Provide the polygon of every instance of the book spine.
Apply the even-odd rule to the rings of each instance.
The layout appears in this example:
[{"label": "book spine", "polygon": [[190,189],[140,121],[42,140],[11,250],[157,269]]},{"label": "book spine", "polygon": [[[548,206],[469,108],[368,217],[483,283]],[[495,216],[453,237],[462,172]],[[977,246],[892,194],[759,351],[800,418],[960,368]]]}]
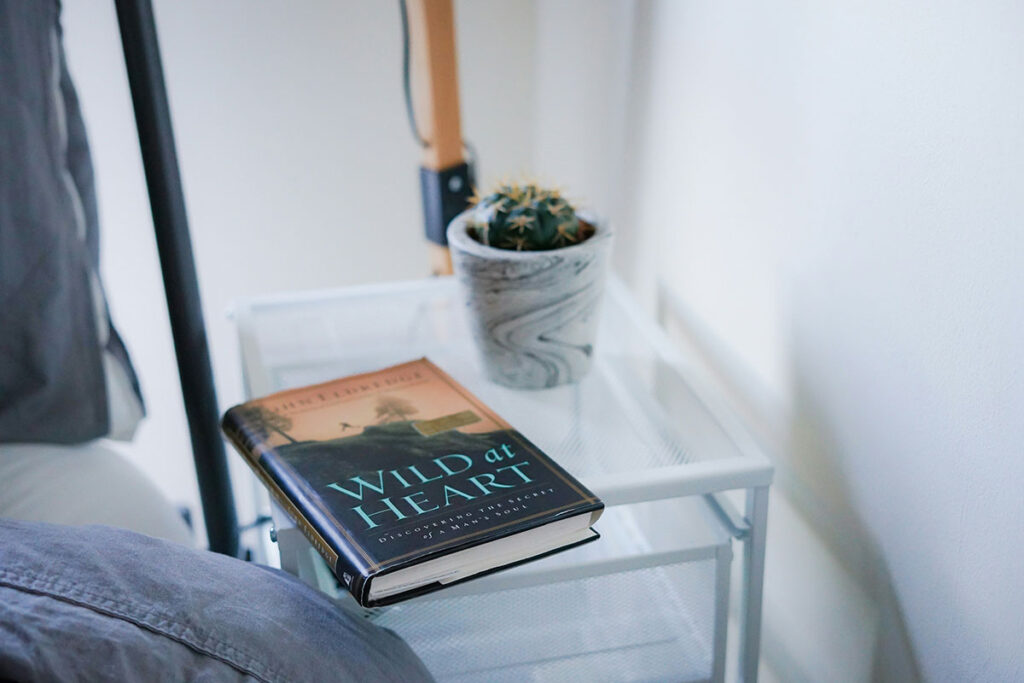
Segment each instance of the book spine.
[{"label": "book spine", "polygon": [[[358,598],[370,569],[352,552],[348,545],[321,516],[315,514],[315,508],[300,481],[288,471],[271,447],[261,446],[261,440],[253,437],[245,428],[244,422],[228,411],[222,423],[222,430],[229,440],[280,506],[289,516],[314,548],[319,552],[342,583]],[[312,511],[308,515],[303,509]]]}]

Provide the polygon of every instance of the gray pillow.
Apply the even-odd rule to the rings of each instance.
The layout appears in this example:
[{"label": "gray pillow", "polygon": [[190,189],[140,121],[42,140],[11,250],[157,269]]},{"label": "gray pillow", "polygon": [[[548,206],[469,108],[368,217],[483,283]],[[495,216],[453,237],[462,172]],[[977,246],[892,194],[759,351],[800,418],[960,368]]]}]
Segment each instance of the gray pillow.
[{"label": "gray pillow", "polygon": [[233,680],[290,681],[432,681],[422,662],[397,635],[368,622],[288,574],[235,559],[104,526],[71,527],[0,519],[0,678],[21,681],[210,681]]}]

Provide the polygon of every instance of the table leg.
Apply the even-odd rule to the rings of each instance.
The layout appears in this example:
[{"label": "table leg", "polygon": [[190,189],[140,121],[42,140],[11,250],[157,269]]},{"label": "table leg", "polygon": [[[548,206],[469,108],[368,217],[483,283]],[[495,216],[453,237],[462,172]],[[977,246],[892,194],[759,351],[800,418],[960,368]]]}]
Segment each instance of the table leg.
[{"label": "table leg", "polygon": [[744,542],[742,599],[743,608],[740,627],[740,651],[741,679],[747,683],[752,683],[757,681],[760,650],[767,520],[769,488],[764,486],[751,488],[747,490],[745,515],[750,527],[749,537]]},{"label": "table leg", "polygon": [[725,680],[726,659],[727,649],[729,613],[729,597],[731,584],[732,550],[731,541],[720,546],[716,554],[715,596],[716,596],[712,660],[712,670],[711,681],[719,683]]}]

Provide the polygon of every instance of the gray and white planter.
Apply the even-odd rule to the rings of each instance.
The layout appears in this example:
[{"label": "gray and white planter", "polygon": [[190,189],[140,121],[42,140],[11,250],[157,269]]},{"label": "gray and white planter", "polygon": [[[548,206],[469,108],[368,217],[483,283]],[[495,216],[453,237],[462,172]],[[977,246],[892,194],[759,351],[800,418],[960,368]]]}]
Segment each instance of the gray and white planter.
[{"label": "gray and white planter", "polygon": [[595,227],[595,234],[579,244],[546,251],[513,251],[491,247],[477,242],[467,231],[468,211],[454,218],[446,232],[455,272],[465,294],[471,327],[488,376],[492,381],[514,388],[539,389],[579,381],[590,368],[598,322],[598,314],[608,263],[611,234],[605,222],[582,212],[579,216]]}]

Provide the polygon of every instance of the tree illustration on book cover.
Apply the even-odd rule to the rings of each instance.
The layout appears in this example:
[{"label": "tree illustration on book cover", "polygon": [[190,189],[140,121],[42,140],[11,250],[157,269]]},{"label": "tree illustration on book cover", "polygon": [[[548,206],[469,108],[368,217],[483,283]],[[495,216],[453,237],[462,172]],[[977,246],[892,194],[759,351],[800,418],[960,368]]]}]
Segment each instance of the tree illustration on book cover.
[{"label": "tree illustration on book cover", "polygon": [[379,423],[404,420],[414,414],[419,412],[417,408],[409,401],[399,396],[391,395],[382,395],[377,399],[376,408],[376,413]]},{"label": "tree illustration on book cover", "polygon": [[251,403],[239,407],[240,417],[249,424],[257,436],[266,439],[272,432],[278,434],[291,443],[298,443],[285,431],[292,428],[292,420],[285,416],[256,403]]}]

